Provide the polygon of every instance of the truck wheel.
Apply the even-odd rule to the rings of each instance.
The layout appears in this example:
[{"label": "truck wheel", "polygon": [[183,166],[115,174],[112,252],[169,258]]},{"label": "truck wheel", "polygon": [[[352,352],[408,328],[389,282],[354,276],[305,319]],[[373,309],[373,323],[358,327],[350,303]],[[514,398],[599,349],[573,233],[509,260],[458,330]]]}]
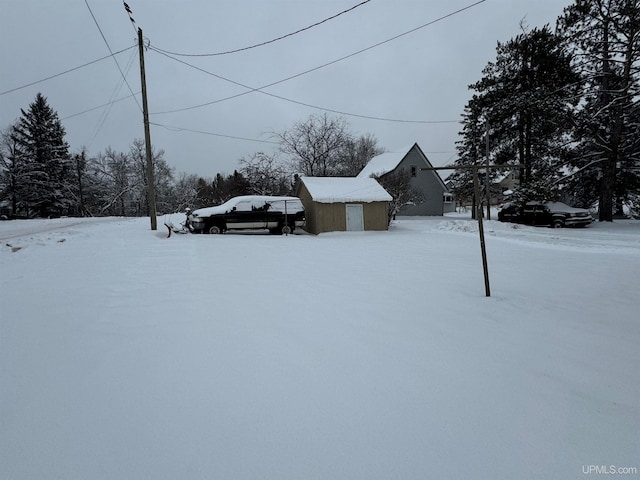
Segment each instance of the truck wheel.
[{"label": "truck wheel", "polygon": [[282,234],[283,234],[287,235],[292,233],[292,229],[290,226],[286,225],[284,225],[281,229]]},{"label": "truck wheel", "polygon": [[564,222],[561,220],[555,220],[553,223],[553,228],[562,228],[564,226]]},{"label": "truck wheel", "polygon": [[220,227],[215,225],[209,228],[208,231],[209,234],[218,234],[222,233],[222,231]]}]

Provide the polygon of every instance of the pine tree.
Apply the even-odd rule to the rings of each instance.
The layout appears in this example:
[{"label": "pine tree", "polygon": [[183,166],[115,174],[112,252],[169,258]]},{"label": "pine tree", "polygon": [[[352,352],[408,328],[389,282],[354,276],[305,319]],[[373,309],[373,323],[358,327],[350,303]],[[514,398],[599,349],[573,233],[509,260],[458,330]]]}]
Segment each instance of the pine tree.
[{"label": "pine tree", "polygon": [[[591,202],[599,201],[599,221],[612,221],[614,210],[621,209],[621,202],[637,191],[639,182],[638,169],[640,150],[640,131],[638,67],[640,63],[640,0],[576,0],[574,4],[565,9],[564,15],[559,20],[559,26],[567,45],[571,49],[585,81],[578,126],[575,138],[577,145],[574,158],[576,170],[573,181],[581,178],[584,185],[597,185],[597,198],[590,198]],[[578,189],[580,195],[593,195],[593,189]]]},{"label": "pine tree", "polygon": [[[546,26],[522,34],[505,43],[498,43],[496,61],[489,63],[483,71],[483,79],[469,87],[477,92],[469,102],[464,114],[462,140],[457,146],[462,164],[483,163],[486,159],[486,135],[489,134],[491,163],[505,165],[505,172],[518,166],[521,187],[532,195],[532,188],[535,184],[535,196],[551,197],[555,194],[554,185],[561,176],[561,164],[569,132],[572,127],[571,117],[576,101],[575,89],[578,79],[562,46],[561,39]],[[454,175],[459,191],[469,190],[470,174],[466,172]]]},{"label": "pine tree", "polygon": [[65,131],[55,111],[48,105],[47,100],[42,94],[38,93],[34,101],[29,107],[28,111],[21,110],[22,115],[12,130],[11,137],[16,145],[16,159],[23,167],[22,183],[16,186],[18,201],[27,215],[35,215],[46,216],[66,214],[73,201],[68,195],[71,171],[69,147],[65,140]]}]

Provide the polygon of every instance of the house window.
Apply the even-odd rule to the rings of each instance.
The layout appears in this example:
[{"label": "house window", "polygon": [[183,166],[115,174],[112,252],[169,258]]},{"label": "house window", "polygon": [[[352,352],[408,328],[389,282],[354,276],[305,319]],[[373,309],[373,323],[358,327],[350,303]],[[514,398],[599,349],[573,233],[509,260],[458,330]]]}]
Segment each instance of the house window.
[{"label": "house window", "polygon": [[416,177],[417,175],[417,166],[413,165],[411,165],[410,168],[411,177]]},{"label": "house window", "polygon": [[444,203],[452,203],[453,201],[453,195],[449,193],[444,193],[443,195],[443,199]]}]

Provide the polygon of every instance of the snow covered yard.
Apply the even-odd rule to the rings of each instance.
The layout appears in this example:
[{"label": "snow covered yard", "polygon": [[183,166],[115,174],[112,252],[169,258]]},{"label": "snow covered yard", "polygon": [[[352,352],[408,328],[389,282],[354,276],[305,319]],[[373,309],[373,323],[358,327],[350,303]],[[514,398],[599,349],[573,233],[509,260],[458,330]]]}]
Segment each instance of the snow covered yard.
[{"label": "snow covered yard", "polygon": [[476,223],[455,217],[398,220],[388,232],[277,236],[243,234],[166,236],[166,230],[150,231],[148,219],[69,219],[0,223],[0,479],[340,479],[581,478],[590,465],[640,468],[640,298],[640,221],[624,221],[574,230],[558,230],[485,222],[492,297],[485,297]]}]

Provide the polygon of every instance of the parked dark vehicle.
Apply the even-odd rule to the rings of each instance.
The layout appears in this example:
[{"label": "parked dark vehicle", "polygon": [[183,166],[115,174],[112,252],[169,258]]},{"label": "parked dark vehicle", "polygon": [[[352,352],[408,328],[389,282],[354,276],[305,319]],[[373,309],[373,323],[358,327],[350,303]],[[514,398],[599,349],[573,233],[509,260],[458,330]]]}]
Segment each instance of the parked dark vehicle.
[{"label": "parked dark vehicle", "polygon": [[555,228],[570,227],[583,227],[592,223],[593,219],[588,210],[579,208],[572,207],[560,202],[537,202],[531,201],[520,207],[510,204],[505,204],[502,209],[498,212],[498,219],[503,222],[510,222],[538,226],[550,226]]},{"label": "parked dark vehicle", "polygon": [[522,219],[521,218],[521,208],[516,205],[508,203],[505,203],[498,213],[498,220],[502,222],[520,223]]},{"label": "parked dark vehicle", "polygon": [[293,232],[295,228],[305,226],[305,212],[301,201],[298,197],[276,196],[239,196],[231,199],[221,205],[199,209],[192,212],[187,219],[191,230],[195,233],[203,233],[218,234],[230,230],[267,229],[272,233],[285,234]]}]

